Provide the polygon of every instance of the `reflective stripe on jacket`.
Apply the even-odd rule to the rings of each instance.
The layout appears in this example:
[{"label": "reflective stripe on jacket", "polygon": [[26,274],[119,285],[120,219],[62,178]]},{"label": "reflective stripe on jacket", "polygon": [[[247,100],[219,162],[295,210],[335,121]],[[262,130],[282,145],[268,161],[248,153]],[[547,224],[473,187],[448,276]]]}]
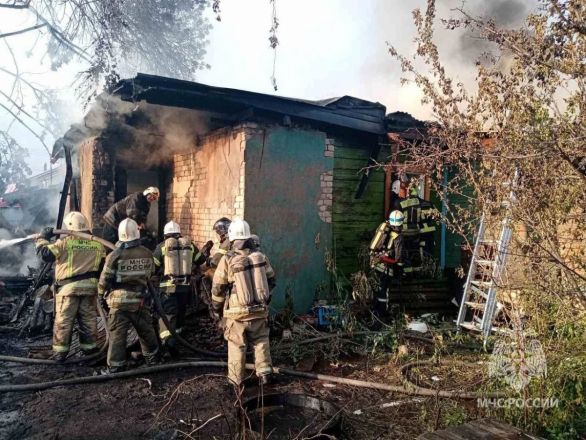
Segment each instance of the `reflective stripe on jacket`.
[{"label": "reflective stripe on jacket", "polygon": [[[65,281],[74,277],[79,277],[92,272],[98,272],[106,253],[103,245],[96,241],[80,239],[72,236],[69,236],[52,243],[44,239],[37,239],[36,244],[37,252],[41,254],[49,252],[54,258],[55,264],[55,279],[57,283]],[[72,282],[65,285],[59,289],[59,293],[65,295],[73,294],[82,295],[90,295],[96,293],[97,281],[97,274],[96,277],[78,280]]]},{"label": "reflective stripe on jacket", "polygon": [[140,304],[147,294],[147,283],[154,271],[154,262],[152,252],[148,249],[139,245],[134,246],[126,248],[118,248],[108,255],[99,282],[98,291],[101,296],[109,291],[107,300],[110,307],[116,307],[122,304]]}]

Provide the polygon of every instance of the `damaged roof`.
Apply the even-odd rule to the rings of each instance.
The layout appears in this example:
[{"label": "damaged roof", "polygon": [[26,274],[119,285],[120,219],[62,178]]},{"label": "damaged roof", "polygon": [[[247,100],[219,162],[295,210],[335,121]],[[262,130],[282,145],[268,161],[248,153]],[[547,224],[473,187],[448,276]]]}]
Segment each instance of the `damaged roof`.
[{"label": "damaged roof", "polygon": [[117,95],[124,101],[144,101],[155,104],[236,114],[251,108],[303,120],[323,123],[381,135],[385,133],[384,122],[386,108],[382,104],[371,102],[348,96],[320,101],[310,101],[271,95],[235,89],[215,87],[193,82],[139,73],[135,78],[120,81],[113,89],[112,94]]},{"label": "damaged roof", "polygon": [[[235,121],[253,115],[277,118],[284,123],[298,122],[321,126],[336,127],[369,134],[385,135],[385,115],[386,109],[384,105],[349,96],[313,101],[277,96],[235,89],[216,87],[199,83],[139,73],[135,78],[122,80],[112,88],[109,94],[130,102],[144,101],[153,104],[214,112],[224,114]],[[63,145],[73,147],[85,138],[93,135],[78,124],[71,127],[63,137],[56,141],[53,151],[54,157],[58,154]]]}]

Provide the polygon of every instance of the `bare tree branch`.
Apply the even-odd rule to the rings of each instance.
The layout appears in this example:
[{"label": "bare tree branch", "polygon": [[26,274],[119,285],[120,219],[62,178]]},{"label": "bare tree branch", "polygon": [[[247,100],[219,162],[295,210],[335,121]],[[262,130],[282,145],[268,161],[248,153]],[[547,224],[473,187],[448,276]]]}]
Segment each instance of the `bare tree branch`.
[{"label": "bare tree branch", "polygon": [[3,4],[5,3],[0,4],[0,8],[17,9],[25,9],[29,8],[30,4],[30,0],[23,2],[19,2],[15,0],[10,4]]},{"label": "bare tree branch", "polygon": [[44,27],[48,25],[46,23],[42,23],[34,26],[22,29],[17,31],[1,34],[0,33],[0,38],[5,38],[16,35],[22,34],[27,32],[36,30]]},{"label": "bare tree branch", "polygon": [[35,137],[40,141],[47,153],[47,154],[51,155],[51,152],[49,148],[41,136],[33,129],[27,124],[15,113],[9,108],[5,105],[0,102],[0,107],[4,108],[8,113],[12,115],[15,119]]}]

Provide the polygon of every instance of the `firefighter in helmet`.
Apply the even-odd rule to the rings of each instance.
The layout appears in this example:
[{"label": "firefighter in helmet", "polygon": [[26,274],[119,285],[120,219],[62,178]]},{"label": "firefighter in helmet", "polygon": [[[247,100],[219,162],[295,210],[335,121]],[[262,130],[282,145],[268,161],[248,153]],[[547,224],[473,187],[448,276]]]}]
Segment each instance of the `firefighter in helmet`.
[{"label": "firefighter in helmet", "polygon": [[414,272],[420,269],[425,253],[428,257],[433,254],[434,248],[434,233],[436,229],[434,217],[436,216],[436,211],[432,203],[420,197],[418,189],[418,180],[413,180],[409,189],[409,197],[400,202],[401,208],[405,216],[404,229],[405,243],[406,251],[412,263],[412,267],[408,268],[406,272]]},{"label": "firefighter in helmet", "polygon": [[131,194],[120,200],[111,206],[103,216],[104,227],[102,237],[114,244],[118,241],[118,228],[121,221],[127,218],[135,220],[141,230],[145,228],[151,204],[159,199],[160,195],[160,190],[156,187],[148,187],[143,191],[139,191]]},{"label": "firefighter in helmet", "polygon": [[150,311],[150,297],[147,286],[148,281],[154,272],[155,266],[152,252],[140,244],[140,233],[137,223],[129,218],[125,218],[120,224],[118,230],[119,240],[116,244],[116,249],[107,256],[105,264],[99,280],[98,290],[101,300],[105,299],[109,310],[108,325],[110,337],[110,341],[107,359],[108,372],[114,372],[123,371],[127,365],[126,352],[127,334],[132,324],[138,335],[142,352],[147,364],[153,364],[158,362],[158,342],[151,318]]},{"label": "firefighter in helmet", "polygon": [[392,279],[397,279],[402,276],[403,268],[406,263],[404,245],[403,230],[404,214],[399,210],[395,210],[390,213],[388,220],[379,225],[369,247],[371,258],[371,268],[380,273],[380,288],[375,299],[375,308],[379,313],[384,314],[388,309],[389,304],[388,292]]},{"label": "firefighter in helmet", "polygon": [[[53,359],[59,362],[63,362],[69,353],[73,327],[76,319],[78,323],[80,349],[87,354],[97,350],[97,311],[96,307],[98,278],[105,254],[105,248],[99,243],[92,240],[81,239],[74,236],[67,236],[50,243],[50,239],[54,236],[52,227],[43,229],[35,243],[38,255],[46,262],[55,262],[55,308],[56,312],[53,337]],[[64,228],[72,231],[89,232],[89,226],[85,217],[79,212],[71,212],[64,217],[63,224]]]},{"label": "firefighter in helmet", "polygon": [[251,240],[250,227],[246,221],[238,219],[229,224],[228,236],[232,249],[224,255],[220,261],[214,275],[212,289],[212,298],[213,310],[218,320],[223,316],[226,320],[224,336],[228,343],[228,377],[234,385],[240,386],[245,376],[246,350],[248,342],[254,349],[256,375],[264,382],[272,372],[272,365],[269,342],[268,315],[268,308],[271,298],[271,292],[275,285],[275,274],[266,256],[257,250]]},{"label": "firefighter in helmet", "polygon": [[401,202],[405,200],[406,196],[406,187],[403,181],[397,179],[392,183],[391,188],[391,211],[396,210],[402,210],[401,206]]},{"label": "firefighter in helmet", "polygon": [[208,255],[211,246],[207,245],[200,252],[190,239],[181,235],[180,225],[173,221],[169,221],[164,227],[164,241],[157,246],[154,252],[154,260],[160,279],[159,284],[163,309],[172,329],[167,328],[163,320],[159,319],[159,335],[162,342],[172,356],[177,356],[176,341],[170,330],[181,333],[184,322],[186,310],[191,292],[191,279],[193,267],[204,263]]},{"label": "firefighter in helmet", "polygon": [[214,253],[209,262],[209,266],[212,268],[216,268],[221,258],[229,251],[230,247],[230,241],[228,238],[228,230],[231,223],[231,220],[226,217],[222,217],[215,222],[213,226],[213,229],[216,233],[218,237],[217,251]]}]

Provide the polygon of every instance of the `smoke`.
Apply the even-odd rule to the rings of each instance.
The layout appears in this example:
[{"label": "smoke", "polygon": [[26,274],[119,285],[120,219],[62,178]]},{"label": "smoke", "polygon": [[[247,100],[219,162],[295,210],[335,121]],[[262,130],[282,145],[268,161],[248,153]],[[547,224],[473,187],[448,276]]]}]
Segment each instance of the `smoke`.
[{"label": "smoke", "polygon": [[10,231],[4,229],[0,229],[0,276],[29,275],[28,267],[35,268],[39,266],[39,260],[35,252],[34,244],[29,240],[21,238],[14,238]]},{"label": "smoke", "polygon": [[[129,122],[136,124],[129,129],[132,135],[128,143],[118,150],[117,159],[122,165],[134,165],[138,160],[147,167],[159,166],[170,162],[174,155],[189,151],[196,146],[200,137],[209,131],[210,121],[208,116],[201,112],[173,107],[168,107],[153,105],[141,104],[141,108],[135,111],[143,113],[132,115]],[[141,123],[140,118],[148,119],[148,124]]]},{"label": "smoke", "polygon": [[[529,13],[536,7],[536,3],[532,1],[514,0],[500,0],[482,1],[476,0],[465,3],[463,9],[472,16],[478,17],[484,20],[490,20],[494,22],[498,28],[513,28],[521,26]],[[481,38],[478,32],[467,30],[462,32],[458,40],[458,44],[454,45],[454,52],[458,59],[465,63],[469,63],[482,58],[483,54],[490,52],[496,48],[495,45]],[[460,12],[457,12],[453,15],[457,16]]]},{"label": "smoke", "polygon": [[168,107],[141,102],[137,104],[125,102],[117,97],[108,97],[103,94],[85,117],[83,132],[85,137],[99,135],[105,148],[115,153],[117,161],[120,165],[132,168],[139,166],[143,168],[155,167],[169,163],[175,154],[189,151],[197,145],[199,138],[210,130],[211,122],[209,113],[175,107]]}]

